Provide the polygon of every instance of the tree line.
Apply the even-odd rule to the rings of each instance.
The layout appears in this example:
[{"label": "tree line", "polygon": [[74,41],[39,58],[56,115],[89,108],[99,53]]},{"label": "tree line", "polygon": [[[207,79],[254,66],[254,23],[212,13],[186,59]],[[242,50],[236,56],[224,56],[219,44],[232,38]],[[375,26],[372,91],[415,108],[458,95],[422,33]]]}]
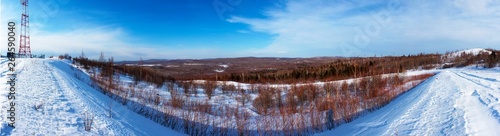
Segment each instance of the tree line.
[{"label": "tree line", "polygon": [[[361,58],[338,59],[337,61],[329,64],[318,66],[311,66],[307,68],[288,70],[268,70],[253,72],[230,73],[225,75],[219,75],[218,79],[221,80],[249,83],[288,83],[288,84],[300,82],[311,82],[322,81],[341,80],[345,79],[369,76],[392,73],[400,73],[410,69],[429,69],[437,67],[436,65],[441,62],[440,54],[425,54],[421,54],[396,57],[383,57]],[[214,80],[217,78],[212,76],[213,77],[203,77],[206,79]]]},{"label": "tree line", "polygon": [[100,73],[100,76],[109,78],[109,80],[112,80],[112,76],[116,73],[127,75],[131,77],[135,83],[139,83],[140,81],[144,81],[155,85],[159,87],[163,86],[166,82],[175,82],[175,80],[172,76],[166,75],[152,68],[133,65],[128,66],[124,64],[120,65],[115,65],[113,61],[113,57],[111,57],[107,60],[103,56],[102,52],[98,60],[94,60],[83,57],[79,57],[73,58],[73,62],[82,65],[85,70],[93,72],[97,69],[102,70]]},{"label": "tree line", "polygon": [[481,66],[487,68],[492,68],[498,66],[500,62],[500,52],[499,50],[489,49],[485,49],[490,52],[480,52],[476,54],[475,54],[471,52],[467,53],[468,52],[462,52],[458,54],[452,52],[448,52],[443,55],[443,59],[445,63],[443,66],[443,68],[459,67],[463,67],[471,65],[476,65],[478,68],[480,64]]}]

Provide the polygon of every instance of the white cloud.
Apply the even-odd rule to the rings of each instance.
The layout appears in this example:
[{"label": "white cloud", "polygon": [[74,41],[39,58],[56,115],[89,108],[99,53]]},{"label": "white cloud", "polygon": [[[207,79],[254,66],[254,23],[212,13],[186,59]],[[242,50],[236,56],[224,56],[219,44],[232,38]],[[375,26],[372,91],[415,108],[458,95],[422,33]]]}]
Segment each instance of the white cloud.
[{"label": "white cloud", "polygon": [[461,9],[468,14],[475,15],[488,15],[494,12],[495,9],[491,7],[494,6],[493,4],[494,0],[455,0],[454,3],[457,7]]},{"label": "white cloud", "polygon": [[[433,52],[461,48],[488,47],[499,48],[500,38],[500,0],[447,0],[443,1],[425,0],[412,1],[408,0],[363,0],[359,1],[339,0],[289,0],[284,2],[283,6],[265,11],[266,18],[248,18],[240,16],[235,16],[227,20],[228,22],[249,24],[251,30],[237,30],[241,33],[263,32],[273,35],[273,41],[266,48],[257,48],[240,51],[226,51],[222,49],[213,49],[207,48],[195,49],[188,47],[169,45],[154,45],[143,43],[119,27],[90,24],[74,24],[80,27],[74,30],[52,31],[44,30],[43,24],[37,24],[38,30],[32,30],[32,50],[34,54],[46,53],[51,56],[66,53],[79,56],[82,50],[90,57],[96,58],[101,51],[107,56],[112,56],[116,59],[161,58],[195,58],[249,56],[303,57],[314,56],[335,56],[339,55],[352,56],[383,54],[398,52],[406,54],[427,51]],[[19,20],[20,14],[16,9],[21,5],[14,2],[10,3],[3,0],[1,7],[1,13],[0,28],[5,28],[7,19]],[[2,49],[6,49],[6,38],[0,38]],[[0,33],[4,33],[6,29],[1,29]]]},{"label": "white cloud", "polygon": [[32,36],[32,50],[35,52],[41,52],[55,55],[59,55],[64,53],[68,53],[73,56],[79,56],[83,50],[85,55],[90,58],[97,58],[101,51],[104,53],[106,57],[113,57],[117,60],[137,60],[140,58],[147,59],[168,58],[172,59],[177,58],[199,58],[209,56],[216,56],[212,52],[216,49],[194,49],[174,47],[176,48],[170,48],[166,45],[149,45],[141,42],[140,39],[135,39],[119,28],[107,27],[96,27],[88,28],[83,28],[75,30],[60,32],[42,32],[37,35]]},{"label": "white cloud", "polygon": [[[398,24],[400,28],[406,28],[409,37],[415,37],[415,39],[421,39],[425,40],[430,38],[435,39],[447,39],[455,41],[471,42],[475,42],[493,45],[500,42],[500,38],[492,38],[499,36],[500,26],[498,23],[500,20],[498,15],[493,14],[495,11],[500,9],[500,5],[492,5],[493,1],[498,3],[498,1],[486,0],[471,0],[467,1],[463,0],[450,1],[442,2],[442,5],[426,9],[413,6],[409,6],[414,11],[402,15],[401,24]],[[422,14],[428,16],[417,16]],[[426,1],[424,2],[433,3],[430,1]]]},{"label": "white cloud", "polygon": [[[440,51],[458,48],[489,47],[500,48],[500,23],[500,4],[499,0],[452,0],[438,1],[430,0],[408,1],[401,0],[379,1],[358,1],[354,2],[343,0],[290,0],[283,9],[272,9],[265,12],[266,18],[247,18],[239,16],[232,17],[228,22],[248,24],[253,31],[269,33],[276,36],[275,40],[265,49],[257,51],[265,53],[286,51],[291,54],[301,54],[304,49],[313,49],[319,52],[326,50],[331,50],[331,54],[325,55],[359,55],[366,54],[371,55],[379,52],[386,53],[392,52],[411,53],[433,50]],[[388,17],[387,20],[380,21],[373,15],[389,15],[377,17]],[[404,52],[405,48],[413,48],[417,49]],[[311,51],[309,56],[316,56],[315,52]],[[417,46],[428,47],[426,50]]]},{"label": "white cloud", "polygon": [[[134,36],[130,35],[122,29],[113,25],[104,26],[100,25],[86,23],[74,24],[78,29],[51,31],[45,29],[43,23],[38,22],[49,22],[46,20],[37,20],[34,18],[31,23],[31,46],[32,54],[37,55],[41,54],[52,55],[59,55],[67,53],[73,56],[79,56],[83,50],[87,57],[96,59],[102,51],[106,57],[113,57],[117,60],[137,60],[140,58],[147,59],[170,58],[168,59],[185,58],[195,58],[216,57],[221,54],[212,53],[217,49],[200,48],[196,49],[192,49],[188,47],[183,47],[164,45],[155,45],[144,43],[139,39],[135,39]],[[0,37],[4,37],[5,31],[9,20],[15,21],[17,24],[16,38],[18,38],[20,26],[19,22],[21,13],[18,9],[22,6],[15,2],[11,2],[1,1],[2,4],[0,8],[1,12],[0,24],[1,32]],[[6,55],[7,43],[6,38],[0,38],[2,55]],[[32,14],[35,15],[40,15],[45,13]],[[19,48],[18,42],[16,47]]]}]

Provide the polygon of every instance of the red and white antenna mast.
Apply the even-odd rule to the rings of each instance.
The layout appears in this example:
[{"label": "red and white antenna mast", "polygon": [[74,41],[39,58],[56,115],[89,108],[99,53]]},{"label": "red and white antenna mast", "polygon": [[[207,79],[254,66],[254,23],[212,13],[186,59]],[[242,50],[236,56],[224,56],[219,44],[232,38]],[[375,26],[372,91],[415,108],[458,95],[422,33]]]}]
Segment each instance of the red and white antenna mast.
[{"label": "red and white antenna mast", "polygon": [[23,5],[23,12],[21,18],[21,24],[20,39],[20,43],[19,54],[18,52],[19,57],[24,57],[22,56],[29,58],[31,57],[30,41],[29,24],[29,17],[28,4],[28,0],[21,0],[21,4]]}]

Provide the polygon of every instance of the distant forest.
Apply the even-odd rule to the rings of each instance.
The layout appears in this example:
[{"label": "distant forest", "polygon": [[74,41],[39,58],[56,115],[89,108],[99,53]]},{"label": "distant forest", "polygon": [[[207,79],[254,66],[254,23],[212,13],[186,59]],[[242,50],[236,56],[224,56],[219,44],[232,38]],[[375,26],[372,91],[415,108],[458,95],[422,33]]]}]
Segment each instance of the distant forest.
[{"label": "distant forest", "polygon": [[157,85],[161,85],[167,81],[186,80],[195,80],[232,81],[244,83],[304,83],[320,81],[329,81],[371,76],[392,73],[400,73],[409,70],[441,68],[460,67],[476,64],[484,64],[485,67],[493,67],[500,62],[499,50],[487,49],[493,52],[491,54],[485,53],[476,55],[464,53],[452,58],[448,57],[451,52],[444,54],[422,54],[403,56],[371,57],[365,58],[339,58],[332,62],[327,64],[306,66],[294,68],[276,70],[272,69],[256,71],[244,71],[214,74],[210,75],[194,74],[190,76],[186,76],[170,75],[160,69],[153,67],[146,67],[134,65],[116,65],[108,60],[101,58],[98,60],[93,60],[83,57],[76,57],[72,59],[85,67],[95,67],[102,68],[104,72],[115,70],[118,72],[132,76],[135,81],[146,81]]}]

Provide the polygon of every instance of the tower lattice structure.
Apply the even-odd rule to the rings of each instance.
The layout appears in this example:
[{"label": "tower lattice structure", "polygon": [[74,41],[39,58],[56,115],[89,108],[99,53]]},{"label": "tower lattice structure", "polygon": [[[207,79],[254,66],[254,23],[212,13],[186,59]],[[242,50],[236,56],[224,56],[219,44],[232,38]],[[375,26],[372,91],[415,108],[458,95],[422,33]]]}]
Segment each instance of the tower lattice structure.
[{"label": "tower lattice structure", "polygon": [[21,3],[23,7],[23,12],[21,16],[21,22],[20,39],[20,43],[19,54],[18,52],[19,57],[31,57],[30,39],[29,24],[30,21],[29,16],[28,4],[28,0],[21,0]]}]

